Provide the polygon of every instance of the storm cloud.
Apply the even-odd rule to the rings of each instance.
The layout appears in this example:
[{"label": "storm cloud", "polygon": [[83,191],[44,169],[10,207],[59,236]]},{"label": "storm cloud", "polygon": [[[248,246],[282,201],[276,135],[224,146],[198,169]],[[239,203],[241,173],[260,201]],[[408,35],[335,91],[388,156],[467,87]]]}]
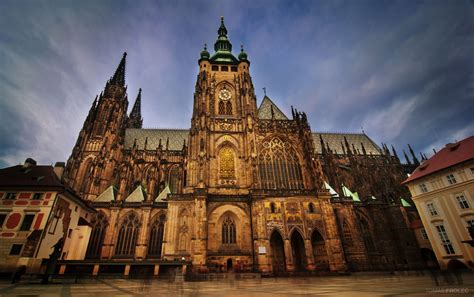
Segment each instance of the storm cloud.
[{"label": "storm cloud", "polygon": [[124,51],[128,52],[126,77],[130,107],[141,87],[144,127],[167,127],[186,128],[190,126],[194,86],[198,69],[197,60],[205,42],[211,50],[216,39],[220,15],[224,16],[234,53],[238,53],[242,43],[251,60],[251,72],[259,104],[263,96],[262,88],[266,87],[268,96],[288,115],[291,105],[307,113],[313,131],[360,132],[362,128],[374,141],[394,144],[398,149],[410,142],[416,150],[429,154],[433,148],[438,149],[446,143],[474,134],[474,77],[474,1],[191,1],[4,1],[0,1],[0,167],[17,164],[31,156],[44,165],[67,160],[92,102],[114,71]]}]

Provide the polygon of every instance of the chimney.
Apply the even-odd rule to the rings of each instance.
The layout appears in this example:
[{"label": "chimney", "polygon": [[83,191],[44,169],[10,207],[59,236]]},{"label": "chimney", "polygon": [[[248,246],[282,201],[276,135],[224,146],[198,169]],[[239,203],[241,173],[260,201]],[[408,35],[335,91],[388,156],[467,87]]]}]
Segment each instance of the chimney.
[{"label": "chimney", "polygon": [[25,168],[32,167],[37,165],[37,163],[34,159],[30,158],[27,158],[24,163],[23,166]]},{"label": "chimney", "polygon": [[63,162],[56,162],[54,166],[54,171],[57,177],[61,180],[65,167],[65,163]]}]

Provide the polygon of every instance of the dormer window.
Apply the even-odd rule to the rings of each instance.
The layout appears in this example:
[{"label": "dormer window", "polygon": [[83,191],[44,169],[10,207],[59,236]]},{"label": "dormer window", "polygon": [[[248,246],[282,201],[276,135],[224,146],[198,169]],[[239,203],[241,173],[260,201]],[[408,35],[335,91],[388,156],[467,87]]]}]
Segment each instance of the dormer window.
[{"label": "dormer window", "polygon": [[424,184],[420,184],[419,186],[422,193],[427,193],[428,191],[428,190],[425,184],[423,183]]},{"label": "dormer window", "polygon": [[447,179],[449,184],[452,185],[457,183],[457,182],[453,174],[450,174],[446,176]]}]

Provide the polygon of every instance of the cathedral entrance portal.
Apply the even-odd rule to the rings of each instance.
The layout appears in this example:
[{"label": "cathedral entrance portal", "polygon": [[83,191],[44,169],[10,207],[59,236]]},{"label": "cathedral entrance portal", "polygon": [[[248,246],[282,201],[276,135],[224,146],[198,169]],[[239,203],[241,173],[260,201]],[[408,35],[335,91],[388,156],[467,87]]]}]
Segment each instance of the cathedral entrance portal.
[{"label": "cathedral entrance portal", "polygon": [[295,266],[295,271],[305,271],[306,269],[306,253],[304,244],[304,240],[299,232],[295,230],[292,234],[291,237],[291,245],[293,258],[294,268]]},{"label": "cathedral entrance portal", "polygon": [[271,234],[270,243],[272,256],[272,260],[273,272],[275,275],[282,274],[286,272],[286,267],[284,247],[284,243],[282,238],[279,232],[275,231]]}]

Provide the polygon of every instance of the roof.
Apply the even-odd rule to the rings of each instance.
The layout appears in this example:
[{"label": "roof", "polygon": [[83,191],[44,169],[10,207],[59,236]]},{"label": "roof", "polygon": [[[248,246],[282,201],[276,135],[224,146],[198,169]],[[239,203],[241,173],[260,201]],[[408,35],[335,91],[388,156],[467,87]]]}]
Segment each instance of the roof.
[{"label": "roof", "polygon": [[329,144],[329,148],[336,154],[344,154],[341,144],[345,143],[344,136],[352,149],[352,144],[362,155],[362,147],[361,143],[363,143],[365,149],[367,154],[380,155],[380,149],[366,134],[362,133],[325,133],[313,132],[313,141],[316,153],[322,153],[320,137],[321,136],[324,142]]},{"label": "roof", "polygon": [[447,144],[444,148],[435,154],[429,159],[425,161],[413,171],[409,178],[404,181],[403,184],[408,183],[420,178],[424,177],[442,170],[470,160],[474,160],[474,135],[467,138],[456,143],[451,143]]},{"label": "roof", "polygon": [[145,145],[145,141],[147,141],[147,150],[155,150],[159,145],[161,138],[161,143],[163,148],[165,149],[167,140],[169,140],[169,150],[182,150],[184,141],[188,141],[189,129],[126,129],[125,134],[125,149],[131,149],[136,139],[136,143],[139,149],[144,149]]},{"label": "roof", "polygon": [[265,96],[264,97],[258,109],[258,118],[261,119],[272,119],[272,110],[273,108],[274,119],[281,120],[289,120],[286,116],[269,97]]},{"label": "roof", "polygon": [[22,165],[16,165],[8,168],[0,169],[0,186],[7,187],[5,186],[32,187],[61,187],[63,186],[54,171],[53,166],[33,165],[26,167]]},{"label": "roof", "polygon": [[115,199],[116,193],[117,191],[115,187],[111,185],[94,200],[94,202],[107,202],[114,201]]},{"label": "roof", "polygon": [[167,197],[167,195],[171,193],[169,186],[167,185],[156,198],[155,201],[156,202],[165,202]]},{"label": "roof", "polygon": [[144,188],[143,190],[142,186],[138,186],[125,200],[127,202],[140,202],[145,201],[146,194]]}]

